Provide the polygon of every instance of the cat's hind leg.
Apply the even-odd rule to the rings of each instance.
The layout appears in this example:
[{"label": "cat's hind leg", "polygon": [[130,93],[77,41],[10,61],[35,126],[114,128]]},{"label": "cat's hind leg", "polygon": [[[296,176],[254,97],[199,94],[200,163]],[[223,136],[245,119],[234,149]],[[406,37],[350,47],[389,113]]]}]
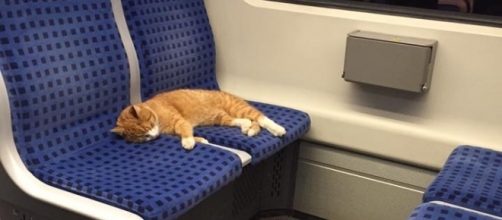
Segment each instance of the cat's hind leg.
[{"label": "cat's hind leg", "polygon": [[286,129],[280,125],[275,122],[264,115],[262,115],[257,121],[260,126],[268,130],[272,135],[277,136],[284,136],[286,133]]},{"label": "cat's hind leg", "polygon": [[255,121],[253,121],[247,118],[234,118],[232,122],[233,126],[240,126],[241,128],[242,133],[245,134],[250,137],[257,135],[260,131],[261,129],[259,124]]},{"label": "cat's hind leg", "polygon": [[272,120],[270,119],[262,113],[254,108],[250,106],[249,107],[239,113],[237,113],[238,116],[244,118],[249,118],[251,121],[251,125],[248,130],[247,134],[249,135],[247,136],[253,136],[259,133],[260,129],[260,127],[264,128],[269,131],[272,135],[277,136],[282,136],[286,134],[286,129]]},{"label": "cat's hind leg", "polygon": [[224,111],[219,111],[216,115],[215,120],[215,124],[226,126],[230,126],[239,127],[241,128],[241,132],[249,136],[253,136],[257,134],[260,130],[259,125],[247,118],[234,118]]},{"label": "cat's hind leg", "polygon": [[252,124],[251,120],[244,118],[234,118],[230,121],[229,125],[232,126],[240,127],[242,133],[246,134],[249,129],[250,128]]},{"label": "cat's hind leg", "polygon": [[255,108],[245,101],[240,99],[236,97],[232,97],[232,103],[227,106],[227,111],[233,116],[240,118],[251,119],[251,125],[247,132],[248,136],[254,136],[260,131],[260,127],[264,128],[269,131],[272,135],[277,136],[282,136],[286,134],[286,129],[272,120],[267,117],[260,111]]}]

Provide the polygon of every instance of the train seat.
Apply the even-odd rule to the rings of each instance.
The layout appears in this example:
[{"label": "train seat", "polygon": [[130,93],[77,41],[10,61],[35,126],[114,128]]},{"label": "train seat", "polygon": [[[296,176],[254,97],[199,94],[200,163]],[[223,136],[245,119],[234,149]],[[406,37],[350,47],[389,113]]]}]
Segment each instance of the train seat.
[{"label": "train seat", "polygon": [[492,150],[474,146],[465,146],[458,146],[450,155],[441,171],[438,175],[425,191],[423,198],[424,204],[420,205],[413,213],[410,218],[414,220],[427,219],[502,219],[502,169],[500,169],[502,162],[502,153]]},{"label": "train seat", "polygon": [[[199,144],[190,153],[182,149],[178,139],[171,137],[163,137],[151,143],[131,144],[119,139],[110,132],[120,111],[130,103],[130,84],[129,67],[124,47],[114,19],[111,2],[107,0],[65,1],[5,1],[0,9],[0,67],[3,85],[2,98],[7,97],[11,112],[1,117],[12,119],[12,126],[7,123],[0,125],[11,127],[16,155],[9,155],[22,161],[31,174],[23,174],[16,171],[15,175],[33,175],[46,184],[132,212],[144,219],[174,219],[241,174],[242,166],[241,161],[234,153],[207,145]],[[7,140],[1,140],[2,148],[6,148]]]},{"label": "train seat", "polygon": [[425,192],[424,197],[424,202],[435,201],[441,201],[498,216],[502,216],[502,153],[492,150],[471,146],[460,146],[452,152],[442,170]]},{"label": "train seat", "polygon": [[[138,57],[141,73],[141,92],[143,98],[148,98],[159,92],[182,88],[219,89],[215,71],[215,48],[213,35],[203,0],[126,0],[122,2],[125,15]],[[202,127],[195,130],[196,135],[205,137],[212,143],[243,150],[249,153],[252,157],[251,164],[256,164],[283,148],[306,133],[310,126],[310,119],[306,113],[292,109],[264,103],[251,102],[256,108],[262,111],[269,117],[285,127],[288,133],[282,138],[273,137],[268,131],[263,131],[255,137],[248,137],[242,134],[238,129],[225,127]]]},{"label": "train seat", "polygon": [[451,206],[446,204],[434,203],[424,203],[417,207],[412,213],[409,220],[453,220],[451,219],[460,220],[495,220],[500,218],[494,217],[477,212],[475,212],[459,207]]}]

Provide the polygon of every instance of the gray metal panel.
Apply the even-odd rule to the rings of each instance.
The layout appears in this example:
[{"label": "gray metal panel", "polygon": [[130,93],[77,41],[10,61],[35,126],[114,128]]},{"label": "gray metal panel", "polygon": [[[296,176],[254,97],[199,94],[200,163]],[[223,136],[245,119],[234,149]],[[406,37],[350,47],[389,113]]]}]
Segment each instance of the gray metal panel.
[{"label": "gray metal panel", "polygon": [[429,87],[430,76],[432,72],[432,67],[435,49],[436,41],[423,40],[372,33],[360,34],[366,32],[356,32],[349,35],[347,39],[344,72],[344,79],[351,82],[356,82],[415,92],[422,92]]},{"label": "gray metal panel", "polygon": [[305,160],[312,161],[332,167],[336,167],[345,170],[349,170],[354,173],[364,174],[373,177],[417,189],[424,190],[433,181],[437,174],[437,171],[432,171],[412,166],[381,159],[371,156],[363,155],[355,153],[307,142],[302,142],[301,145],[299,158]]},{"label": "gray metal panel", "polygon": [[294,209],[328,219],[341,220],[382,220],[401,220],[406,218],[421,201],[423,190],[433,179],[437,173],[432,171],[381,159],[366,155],[350,152],[312,143],[301,142],[295,196]]},{"label": "gray metal panel", "polygon": [[357,175],[309,162],[300,161],[298,166],[297,183],[294,208],[300,211],[318,216],[330,220],[400,220],[407,219],[411,212],[421,201],[422,193],[415,190],[375,180],[362,176]]}]

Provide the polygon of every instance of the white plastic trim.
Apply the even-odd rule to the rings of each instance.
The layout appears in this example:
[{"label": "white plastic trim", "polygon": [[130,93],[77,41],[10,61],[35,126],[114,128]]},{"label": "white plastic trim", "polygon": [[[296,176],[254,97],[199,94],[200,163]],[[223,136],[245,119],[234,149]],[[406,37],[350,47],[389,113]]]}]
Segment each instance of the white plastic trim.
[{"label": "white plastic trim", "polygon": [[471,209],[467,208],[452,204],[441,201],[430,201],[432,202],[428,202],[428,203],[440,205],[446,206],[462,210],[480,215],[490,217],[490,218],[502,220],[502,217],[501,217],[486,213]]},{"label": "white plastic trim", "polygon": [[133,213],[93,200],[51,186],[44,183],[39,180],[26,168],[17,151],[13,138],[10,109],[7,92],[3,77],[0,71],[0,117],[3,121],[0,125],[0,163],[5,169],[7,174],[18,187],[27,194],[37,199],[48,203],[94,219],[111,220],[141,220],[141,217]]},{"label": "white plastic trim", "polygon": [[141,95],[140,72],[139,63],[136,51],[128,28],[123,10],[122,4],[121,0],[111,0],[113,13],[118,29],[123,44],[126,52],[129,64],[130,72],[130,101],[133,105],[141,102]]},{"label": "white plastic trim", "polygon": [[240,158],[242,166],[243,167],[250,163],[252,159],[251,155],[244,151],[231,148],[215,144],[209,143],[205,145],[208,145],[225,150],[235,154]]}]

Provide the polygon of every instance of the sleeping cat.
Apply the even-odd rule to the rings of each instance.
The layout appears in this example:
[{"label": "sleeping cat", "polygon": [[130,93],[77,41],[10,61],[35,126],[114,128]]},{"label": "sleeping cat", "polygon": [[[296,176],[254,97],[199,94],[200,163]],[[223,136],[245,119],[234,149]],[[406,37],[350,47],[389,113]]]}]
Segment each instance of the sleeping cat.
[{"label": "sleeping cat", "polygon": [[267,129],[273,136],[283,136],[286,132],[285,128],[279,125],[242,99],[228,93],[220,91],[186,89],[182,89],[169,92],[161,93],[142,103],[126,107],[118,117],[116,127],[111,131],[123,137],[128,141],[135,142],[144,142],[152,140],[156,138],[161,134],[172,134],[180,137],[183,148],[188,150],[193,149],[196,142],[207,143],[207,140],[202,137],[193,137],[193,127],[197,126],[212,125],[232,126],[239,127],[244,134],[251,137],[259,133],[261,127]]}]

